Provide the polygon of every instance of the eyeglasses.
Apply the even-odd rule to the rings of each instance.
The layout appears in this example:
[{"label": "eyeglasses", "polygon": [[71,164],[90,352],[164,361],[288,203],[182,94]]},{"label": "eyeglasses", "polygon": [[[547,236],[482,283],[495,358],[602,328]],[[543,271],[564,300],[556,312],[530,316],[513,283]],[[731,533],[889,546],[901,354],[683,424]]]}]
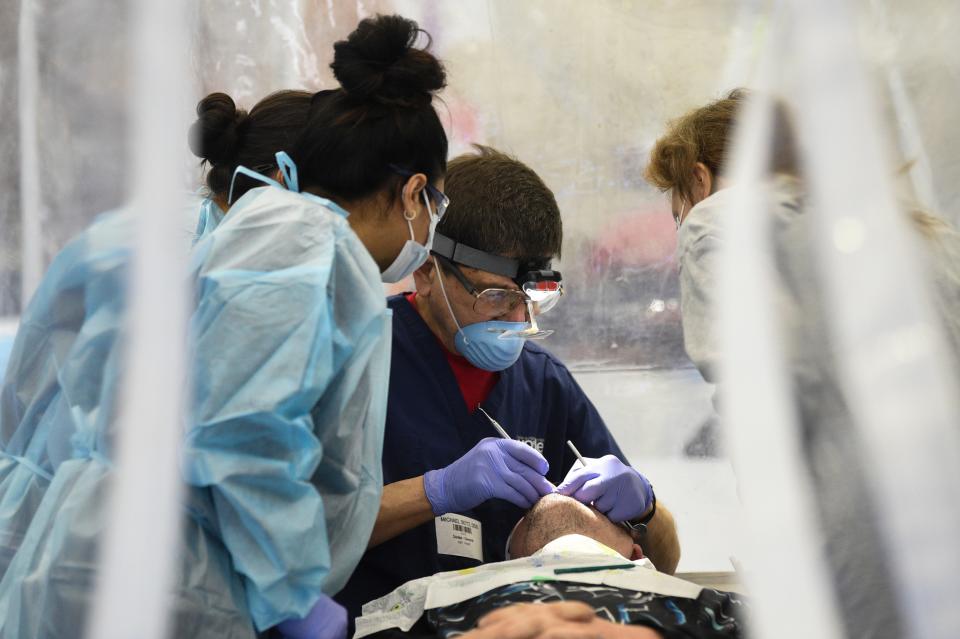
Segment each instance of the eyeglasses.
[{"label": "eyeglasses", "polygon": [[[425,187],[436,205],[436,209],[435,213],[438,219],[442,219],[450,203],[448,196],[432,185],[428,181]],[[404,169],[396,165],[390,164],[389,168],[398,175],[409,178],[416,174],[416,172]]]},{"label": "eyeglasses", "polygon": [[514,311],[518,307],[527,303],[530,299],[524,292],[518,289],[489,288],[479,291],[454,262],[444,257],[434,255],[440,262],[457,279],[467,292],[471,294],[474,298],[473,310],[478,314],[488,317],[496,317],[506,315]]}]

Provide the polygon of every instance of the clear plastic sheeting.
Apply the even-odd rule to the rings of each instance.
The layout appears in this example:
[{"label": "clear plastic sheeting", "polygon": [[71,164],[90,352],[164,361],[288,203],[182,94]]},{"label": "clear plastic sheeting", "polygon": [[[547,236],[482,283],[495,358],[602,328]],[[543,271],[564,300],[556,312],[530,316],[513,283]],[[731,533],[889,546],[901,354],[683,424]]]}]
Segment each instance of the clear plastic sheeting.
[{"label": "clear plastic sheeting", "polygon": [[[0,170],[0,224],[0,316],[17,314],[27,301],[21,291],[24,278],[33,285],[62,246],[98,214],[119,206],[126,190],[128,99],[127,3],[107,2],[85,5],[39,0],[5,3],[0,12],[3,34],[2,82],[0,94],[6,116],[0,124],[0,151],[5,159]],[[20,106],[25,104],[32,112],[22,113]],[[24,222],[22,214],[38,218]]]},{"label": "clear plastic sheeting", "polygon": [[[960,555],[953,540],[960,523],[960,447],[956,329],[960,236],[928,210],[930,202],[955,196],[935,192],[929,153],[917,124],[918,109],[887,56],[877,57],[873,32],[859,45],[848,36],[854,31],[856,6],[810,2],[786,5],[772,15],[774,40],[764,53],[773,70],[759,75],[755,85],[760,91],[742,121],[730,190],[738,193],[727,214],[720,308],[726,352],[721,398],[749,524],[748,580],[757,594],[757,630],[761,636],[952,637],[960,623],[953,600],[960,589]],[[783,140],[795,140],[799,158],[790,174],[771,174],[769,148],[784,149]],[[777,559],[798,553],[805,560],[791,572],[784,572]],[[802,619],[789,619],[786,602],[810,612]]]},{"label": "clear plastic sheeting", "polygon": [[133,77],[129,107],[132,113],[131,140],[134,149],[150,149],[150,153],[134,153],[129,207],[137,218],[129,285],[131,292],[128,316],[123,384],[118,417],[118,438],[115,470],[103,513],[107,522],[100,550],[100,575],[96,582],[96,598],[86,636],[119,639],[134,636],[152,639],[168,637],[175,597],[170,594],[178,576],[183,493],[179,461],[181,430],[177,427],[186,412],[188,286],[186,276],[187,249],[179,215],[188,201],[179,185],[182,145],[165,131],[184,129],[189,121],[180,108],[187,91],[182,80],[187,68],[184,0],[169,0],[161,4],[148,0],[132,3],[131,32],[137,45],[133,60],[139,72]]},{"label": "clear plastic sheeting", "polygon": [[[776,257],[768,238],[774,231],[794,222],[790,207],[777,207],[779,190],[787,188],[768,173],[770,140],[775,131],[775,119],[769,97],[761,94],[746,105],[745,120],[739,128],[733,148],[735,158],[730,173],[734,186],[728,188],[727,206],[717,214],[728,242],[717,263],[719,333],[722,352],[718,375],[726,382],[721,397],[725,401],[729,443],[745,504],[745,531],[751,543],[745,544],[741,558],[749,569],[744,580],[758,600],[754,620],[758,636],[837,638],[842,637],[825,564],[827,558],[820,553],[820,534],[815,522],[815,495],[806,482],[798,420],[791,401],[789,350],[783,346],[790,333],[776,319],[781,299],[776,273]],[[774,31],[763,50],[765,58],[760,76],[763,84],[770,82],[777,64],[783,61],[779,30]],[[787,547],[793,556],[804,558],[788,573],[782,569]],[[798,619],[792,619],[794,609],[805,611]]]},{"label": "clear plastic sheeting", "polygon": [[[128,329],[117,382],[104,391],[108,408],[89,417],[111,422],[91,449],[122,466],[154,449],[157,498],[169,507],[179,480],[168,446],[179,444],[187,362],[176,302],[184,278],[181,248],[166,232],[184,228],[178,200],[203,190],[199,165],[186,146],[186,131],[197,101],[209,92],[226,91],[244,109],[275,90],[333,88],[332,45],[373,13],[402,13],[429,31],[450,80],[437,109],[450,137],[451,158],[479,142],[509,152],[532,167],[555,192],[563,217],[564,298],[539,324],[554,333],[542,343],[572,368],[630,459],[643,471],[655,468],[658,495],[678,513],[685,571],[732,570],[733,556],[756,595],[756,637],[953,637],[959,627],[960,555],[954,538],[960,527],[960,406],[960,236],[947,224],[960,224],[960,46],[960,4],[952,0],[698,0],[690,2],[545,0],[203,0],[183,2],[180,28],[160,43],[161,17],[137,32],[143,3],[18,0],[0,6],[0,300],[0,368],[34,289],[64,247],[104,212],[136,209],[147,235],[125,232],[123,250],[137,257],[123,267],[127,308],[91,337],[98,348]],[[688,355],[671,199],[642,178],[652,147],[669,121],[740,86],[761,91],[737,140],[727,177],[745,187],[728,198],[727,254],[716,276],[717,306],[701,320],[723,337],[724,372],[716,389],[705,382]],[[88,516],[113,531],[112,554],[86,555],[107,576],[91,636],[108,636],[126,569],[131,512],[148,522],[154,502],[108,510],[105,489]],[[783,123],[767,119],[776,107],[787,110],[800,161],[794,182],[772,175],[765,152]],[[135,575],[154,582],[153,600],[179,564],[169,547]],[[0,414],[0,448],[24,443],[17,421]],[[136,481],[110,468],[125,483],[112,492],[117,505],[136,501]],[[95,310],[79,292],[57,311]],[[164,634],[162,602],[152,609],[149,633]],[[717,513],[703,526],[684,525],[683,513]],[[55,464],[88,458],[58,448]],[[184,508],[167,509],[171,525],[183,522]],[[728,479],[728,451],[738,477],[736,489]],[[56,334],[65,353],[71,337],[66,329]],[[42,379],[59,381],[52,367]],[[151,11],[174,11],[166,2]]]},{"label": "clear plastic sheeting", "polygon": [[20,124],[17,83],[19,75],[18,35],[20,10],[19,3],[5,3],[0,8],[0,108],[7,116],[0,120],[0,154],[6,158],[16,158],[12,161],[0,163],[0,257],[0,318],[8,318],[0,321],[0,343],[4,342],[10,322],[9,317],[18,315],[21,309],[20,278],[21,231],[20,186]]},{"label": "clear plastic sheeting", "polygon": [[[815,216],[810,220],[812,253],[821,268],[824,307],[831,315],[825,331],[832,345],[838,385],[848,404],[856,447],[862,455],[862,470],[876,513],[876,527],[892,590],[896,594],[904,633],[919,637],[949,637],[960,627],[960,613],[952,597],[960,591],[960,552],[953,542],[960,525],[960,443],[956,337],[948,332],[957,315],[958,240],[956,233],[926,220],[911,202],[898,202],[890,175],[894,168],[883,142],[887,137],[857,52],[846,37],[847,13],[819,0],[796,10],[797,73],[795,98],[798,132],[808,141],[810,200]],[[861,586],[852,574],[837,589]],[[861,610],[847,603],[847,619]],[[904,550],[907,540],[916,545],[908,557]],[[822,67],[829,61],[832,70],[825,74]],[[904,108],[902,97],[893,106]]]},{"label": "clear plastic sheeting", "polygon": [[248,107],[269,93],[283,89],[299,89],[316,90],[335,87],[335,81],[329,66],[333,43],[346,37],[361,19],[380,13],[402,13],[413,16],[390,0],[317,0],[207,0],[190,4],[194,27],[191,43],[192,62],[198,98],[215,91],[227,92],[239,105]]}]

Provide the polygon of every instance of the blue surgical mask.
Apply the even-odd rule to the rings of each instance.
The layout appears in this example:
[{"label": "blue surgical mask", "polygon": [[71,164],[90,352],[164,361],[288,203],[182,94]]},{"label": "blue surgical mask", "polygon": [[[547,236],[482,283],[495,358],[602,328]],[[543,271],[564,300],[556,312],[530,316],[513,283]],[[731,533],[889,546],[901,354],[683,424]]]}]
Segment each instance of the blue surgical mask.
[{"label": "blue surgical mask", "polygon": [[437,276],[443,296],[449,311],[458,329],[455,339],[455,349],[476,367],[492,372],[498,372],[504,370],[516,362],[522,352],[525,341],[523,337],[505,336],[505,331],[521,331],[531,325],[525,322],[485,321],[461,327],[454,313],[446,293],[439,264],[434,260]]},{"label": "blue surgical mask", "polygon": [[516,362],[522,352],[525,340],[519,337],[502,337],[503,330],[521,330],[528,325],[522,322],[484,321],[460,328],[455,338],[455,344],[457,351],[476,367],[493,372],[504,370]]},{"label": "blue surgical mask", "polygon": [[425,263],[429,256],[429,252],[432,246],[435,229],[439,220],[439,216],[435,215],[432,210],[425,188],[422,193],[430,219],[428,236],[425,246],[416,241],[411,218],[406,218],[410,234],[410,239],[406,241],[401,251],[388,268],[381,273],[381,280],[385,283],[395,283],[405,279]]}]

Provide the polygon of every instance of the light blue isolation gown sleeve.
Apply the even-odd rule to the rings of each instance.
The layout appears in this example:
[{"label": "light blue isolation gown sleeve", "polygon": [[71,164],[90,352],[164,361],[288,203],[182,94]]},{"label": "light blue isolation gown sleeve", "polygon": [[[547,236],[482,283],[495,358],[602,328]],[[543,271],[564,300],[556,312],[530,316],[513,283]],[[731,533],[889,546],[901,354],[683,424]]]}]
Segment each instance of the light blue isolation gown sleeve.
[{"label": "light blue isolation gown sleeve", "polygon": [[198,304],[191,326],[195,389],[191,423],[184,452],[188,483],[210,490],[220,535],[245,586],[250,613],[259,631],[289,618],[305,616],[323,591],[342,586],[328,583],[329,576],[344,582],[365,549],[378,507],[382,485],[380,464],[389,362],[389,319],[378,268],[348,225],[343,210],[322,200],[272,187],[249,190],[234,206],[219,227],[196,245],[194,266]]},{"label": "light blue isolation gown sleeve", "polygon": [[20,546],[58,466],[72,456],[72,439],[81,427],[93,432],[103,431],[114,415],[111,390],[115,382],[110,364],[122,321],[129,250],[128,238],[132,229],[131,218],[118,213],[104,214],[56,255],[21,318],[0,394],[0,577],[4,574]]},{"label": "light blue isolation gown sleeve", "polygon": [[13,331],[6,333],[0,327],[0,385],[3,381],[3,377],[12,351],[14,339],[14,335]]},{"label": "light blue isolation gown sleeve", "polygon": [[[56,566],[50,545],[39,541],[40,532],[72,548],[71,539],[94,537],[88,526],[77,536],[68,515],[57,515],[56,522],[37,517],[42,503],[68,499],[62,493],[49,498],[49,488],[65,462],[96,457],[108,463],[116,414],[117,394],[122,378],[122,337],[126,309],[127,283],[136,228],[136,218],[126,209],[101,214],[92,224],[70,241],[54,258],[21,317],[0,393],[0,578],[19,554],[21,571],[0,584],[0,635],[28,636],[27,621],[18,626],[10,619],[41,619],[51,625],[62,620],[62,628],[75,628],[79,622],[56,603],[68,587],[82,588],[81,579],[70,585],[51,575]],[[217,219],[212,201],[191,198],[181,214],[191,227],[184,241],[195,240],[199,209],[213,219],[202,232],[212,231]],[[95,566],[95,558],[72,555],[67,563],[76,572],[81,561],[89,560]],[[26,608],[15,613],[8,609],[14,590]],[[30,530],[34,530],[32,548],[21,551]],[[89,513],[96,509],[90,502],[71,511]],[[28,580],[33,588],[28,594],[21,588]],[[45,604],[57,609],[56,616]]]}]

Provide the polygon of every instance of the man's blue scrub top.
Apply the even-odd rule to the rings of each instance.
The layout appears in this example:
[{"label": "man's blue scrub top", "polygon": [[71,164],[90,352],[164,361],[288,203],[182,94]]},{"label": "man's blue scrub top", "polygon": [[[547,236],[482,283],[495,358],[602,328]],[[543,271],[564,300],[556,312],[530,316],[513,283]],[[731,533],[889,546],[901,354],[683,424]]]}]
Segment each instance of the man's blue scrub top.
[{"label": "man's blue scrub top", "polygon": [[[480,411],[468,412],[463,396],[439,342],[411,303],[402,295],[389,298],[388,305],[394,312],[391,371],[383,453],[383,479],[386,484],[418,476],[428,471],[445,467],[465,454],[482,439],[498,435]],[[598,457],[611,453],[628,463],[604,422],[564,364],[534,342],[527,342],[517,363],[505,370],[482,407],[504,427],[511,437],[536,447],[551,464],[547,477],[555,485],[560,483],[576,459],[565,442],[570,438],[585,457]],[[335,598],[348,608],[351,619],[359,615],[362,604],[387,594],[407,581],[436,573],[479,565],[477,560],[437,553],[436,523],[432,520],[367,551],[350,580]],[[482,522],[483,562],[503,561],[507,537],[525,511],[507,502],[496,498],[462,514]]]}]

